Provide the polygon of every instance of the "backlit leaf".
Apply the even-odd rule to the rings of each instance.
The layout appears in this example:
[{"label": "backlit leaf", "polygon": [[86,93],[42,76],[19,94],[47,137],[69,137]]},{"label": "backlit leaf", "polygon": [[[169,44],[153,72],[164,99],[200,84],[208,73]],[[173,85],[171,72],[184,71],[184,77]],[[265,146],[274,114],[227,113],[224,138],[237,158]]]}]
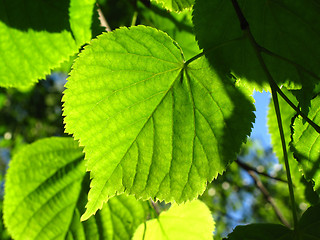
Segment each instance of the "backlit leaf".
[{"label": "backlit leaf", "polygon": [[139,202],[132,197],[120,196],[110,199],[96,215],[85,222],[80,222],[80,216],[83,214],[89,188],[89,178],[85,176],[85,169],[82,150],[72,138],[48,138],[36,142],[24,148],[15,155],[10,164],[6,179],[4,206],[4,218],[7,228],[14,239],[29,240],[39,239],[43,240],[56,239],[92,240],[107,239],[114,239],[116,235],[123,239],[130,239],[138,225],[146,219],[145,203]]},{"label": "backlit leaf", "polygon": [[175,204],[167,211],[160,214],[158,218],[147,221],[146,224],[141,223],[134,235],[133,240],[163,240],[167,239],[184,240],[211,240],[213,235],[214,227],[214,222],[210,211],[206,205],[202,202],[198,200],[179,205]]},{"label": "backlit leaf", "polygon": [[88,159],[87,170],[91,171],[91,188],[88,198],[87,210],[82,219],[87,219],[111,197],[122,192],[133,194],[138,198],[147,199],[151,197],[161,200],[182,202],[194,199],[205,190],[207,182],[212,180],[224,171],[229,162],[235,159],[241,145],[250,131],[254,117],[252,99],[249,99],[224,76],[211,69],[204,57],[197,59],[186,66],[180,48],[168,35],[149,27],[138,26],[129,28],[122,28],[111,33],[106,33],[93,40],[91,45],[87,46],[76,61],[67,83],[63,99],[66,131],[74,135],[75,139],[79,139]]},{"label": "backlit leaf", "polygon": [[194,0],[151,0],[151,2],[156,2],[160,4],[165,8],[171,11],[182,11],[183,9],[192,7]]},{"label": "backlit leaf", "polygon": [[0,0],[0,50],[1,54],[0,67],[0,86],[7,87],[23,87],[31,85],[49,74],[51,69],[58,67],[61,63],[69,59],[69,57],[76,53],[80,47],[91,39],[91,24],[94,4],[95,0],[66,0],[46,1],[32,0],[28,1],[18,0],[12,1]]}]

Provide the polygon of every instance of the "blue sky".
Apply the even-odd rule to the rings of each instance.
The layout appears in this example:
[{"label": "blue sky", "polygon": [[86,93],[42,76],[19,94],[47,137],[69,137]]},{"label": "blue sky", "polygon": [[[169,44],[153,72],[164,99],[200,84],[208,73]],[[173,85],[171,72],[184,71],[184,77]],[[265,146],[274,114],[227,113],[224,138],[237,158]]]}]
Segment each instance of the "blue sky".
[{"label": "blue sky", "polygon": [[263,91],[265,92],[254,92],[253,96],[255,100],[256,112],[255,110],[256,117],[254,127],[251,134],[251,138],[259,140],[264,148],[268,148],[271,147],[271,140],[269,132],[268,134],[267,121],[267,116],[268,108],[271,97],[271,93],[267,92]]}]

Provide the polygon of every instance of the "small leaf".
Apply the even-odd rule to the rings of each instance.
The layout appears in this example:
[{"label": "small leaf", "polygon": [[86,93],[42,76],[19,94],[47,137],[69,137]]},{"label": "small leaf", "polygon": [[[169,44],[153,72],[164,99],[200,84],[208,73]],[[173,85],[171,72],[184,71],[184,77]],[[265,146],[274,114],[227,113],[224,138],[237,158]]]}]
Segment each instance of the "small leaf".
[{"label": "small leaf", "polygon": [[[272,52],[273,54],[262,53],[263,58],[275,81],[280,85],[284,84],[288,89],[296,89],[301,88],[303,81],[315,81],[319,82],[319,77],[316,79],[301,77],[302,68],[306,69],[316,76],[320,76],[319,60],[320,50],[318,46],[320,41],[320,20],[319,16],[320,6],[316,1],[306,1],[302,0],[290,1],[281,0],[269,1],[264,0],[258,1],[252,1],[238,0],[241,9],[250,26],[250,30],[258,44]],[[194,15],[193,19],[195,27],[195,32],[200,47],[203,48],[210,62],[215,68],[220,69],[227,73],[231,73],[238,78],[249,88],[258,90],[269,89],[268,81],[261,67],[253,49],[245,33],[241,30],[239,21],[231,1],[223,0],[208,1],[206,0],[196,0],[194,7]]]},{"label": "small leaf", "polygon": [[214,227],[214,222],[210,211],[208,207],[202,202],[198,200],[179,205],[175,204],[167,211],[161,213],[157,219],[153,219],[146,222],[146,224],[140,224],[134,235],[133,240],[143,240],[141,239],[150,240],[175,239],[178,240],[211,240],[213,235]]},{"label": "small leaf", "polygon": [[72,0],[68,1],[64,0],[48,1],[28,1],[18,0],[12,1],[0,0],[0,50],[2,57],[0,63],[0,86],[7,87],[21,87],[30,86],[50,73],[50,70],[57,67],[71,56],[75,54],[82,45],[91,40],[91,24],[94,4],[95,0]]},{"label": "small leaf", "polygon": [[171,11],[182,11],[183,9],[192,7],[194,0],[151,0],[151,2],[155,2],[160,4],[165,8]]},{"label": "small leaf", "polygon": [[[320,142],[319,133],[315,131],[312,127],[299,116],[295,119],[293,127],[294,129],[292,148],[295,154],[295,156],[299,162],[302,168],[304,175],[307,180],[313,180],[315,183],[314,189],[319,191],[320,183],[320,173],[319,169],[320,153]],[[309,110],[308,117],[317,124],[320,125],[320,96],[318,96],[312,100]]]},{"label": "small leaf", "polygon": [[242,143],[250,132],[254,117],[252,100],[248,99],[224,77],[213,71],[203,57],[185,66],[181,51],[177,45],[168,35],[149,27],[138,26],[127,29],[122,28],[112,33],[106,33],[93,40],[91,45],[87,46],[76,61],[71,72],[63,97],[66,131],[73,134],[85,148],[87,163],[87,170],[91,171],[92,180],[87,210],[82,219],[86,219],[101,207],[103,203],[116,194],[126,192],[143,199],[156,198],[161,200],[182,202],[194,199],[205,190],[207,181],[211,181],[225,170],[228,163],[234,159]]},{"label": "small leaf", "polygon": [[294,238],[294,232],[286,227],[278,224],[252,224],[248,225],[242,226],[237,226],[232,233],[230,233],[226,239],[227,240],[293,240]]},{"label": "small leaf", "polygon": [[89,186],[89,178],[85,176],[85,169],[82,150],[72,138],[48,138],[36,142],[24,148],[13,157],[6,177],[4,207],[4,218],[7,228],[14,239],[21,240],[29,239],[33,240],[66,239],[85,240],[112,239],[116,236],[121,236],[121,239],[130,239],[138,225],[146,219],[145,203],[136,201],[133,197],[120,196],[111,199],[97,215],[84,222],[80,223],[80,216],[84,212]]}]

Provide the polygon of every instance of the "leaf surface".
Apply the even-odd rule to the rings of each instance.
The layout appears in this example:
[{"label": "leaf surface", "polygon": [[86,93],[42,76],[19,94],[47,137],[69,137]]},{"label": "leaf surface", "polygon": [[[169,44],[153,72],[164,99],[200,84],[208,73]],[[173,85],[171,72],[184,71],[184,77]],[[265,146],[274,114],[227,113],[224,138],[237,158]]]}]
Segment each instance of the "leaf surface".
[{"label": "leaf surface", "polygon": [[71,56],[76,53],[83,44],[90,41],[91,37],[91,21],[95,0],[77,0],[37,1],[39,0],[27,1],[20,0],[14,1],[0,0],[0,49],[1,53],[0,68],[0,86],[7,87],[23,87],[31,85],[49,74],[51,69],[57,67]]},{"label": "leaf surface", "polygon": [[[252,1],[239,0],[238,2],[245,17],[249,23],[250,29],[257,43],[264,48],[272,52],[272,54],[261,53],[263,58],[274,79],[279,85],[284,84],[291,89],[296,89],[301,88],[303,81],[314,81],[319,82],[320,70],[319,66],[320,62],[320,48],[317,46],[320,41],[320,19],[319,17],[320,5],[317,1],[308,1],[300,0],[296,1],[276,0],[270,1],[264,0],[258,1],[250,0]],[[260,66],[253,49],[245,33],[241,30],[239,21],[232,5],[232,1],[222,0],[211,1],[201,0],[197,0],[194,6],[194,15],[193,19],[195,27],[195,31],[197,39],[201,48],[203,48],[212,65],[216,68],[232,74],[238,78],[249,88],[258,90],[269,89],[268,82]],[[305,72],[304,69],[319,77],[306,79],[301,76],[301,72]]]},{"label": "leaf surface", "polygon": [[80,222],[80,216],[84,212],[89,186],[89,178],[85,177],[85,169],[82,150],[72,138],[47,138],[36,142],[24,148],[13,157],[6,178],[4,208],[4,217],[5,223],[12,237],[17,240],[36,239],[64,239],[85,240],[112,239],[116,236],[121,236],[121,239],[131,239],[134,231],[139,224],[144,221],[146,217],[145,204],[136,200],[132,197],[120,196],[111,199],[97,215],[84,222]]},{"label": "leaf surface", "polygon": [[122,28],[112,33],[104,33],[82,52],[74,65],[63,96],[66,131],[73,134],[85,148],[87,163],[87,170],[91,171],[92,180],[88,200],[87,211],[82,219],[86,219],[102,206],[103,202],[118,193],[126,192],[145,199],[152,198],[180,203],[195,198],[205,190],[207,181],[211,181],[224,171],[229,162],[234,159],[242,143],[250,132],[254,117],[252,99],[248,99],[224,76],[212,70],[204,58],[198,59],[185,67],[180,47],[167,35],[150,27],[137,26],[128,29]]},{"label": "leaf surface", "polygon": [[136,231],[134,235],[133,240],[163,240],[167,239],[186,240],[208,240],[212,239],[214,228],[214,221],[212,217],[211,213],[208,207],[202,202],[198,200],[179,205],[175,204],[167,211],[160,214],[158,218],[147,221],[146,224],[140,224]]},{"label": "leaf surface", "polygon": [[175,12],[181,11],[186,8],[189,8],[193,6],[194,0],[151,0],[151,2],[155,2],[160,4],[165,8],[168,10],[173,11],[177,11]]}]

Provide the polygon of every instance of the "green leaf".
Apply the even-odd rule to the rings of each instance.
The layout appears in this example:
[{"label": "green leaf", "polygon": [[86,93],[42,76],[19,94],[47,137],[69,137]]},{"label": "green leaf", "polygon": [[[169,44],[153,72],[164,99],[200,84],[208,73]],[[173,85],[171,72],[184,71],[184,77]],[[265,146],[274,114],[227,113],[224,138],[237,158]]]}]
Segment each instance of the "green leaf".
[{"label": "green leaf", "polygon": [[148,7],[141,3],[137,6],[139,6],[139,15],[141,19],[141,24],[147,25],[156,28],[165,32],[177,42],[183,51],[185,58],[189,59],[193,57],[201,52],[195,39],[195,36],[193,32],[193,28],[191,11],[190,9],[186,9],[180,13],[170,12],[167,11],[158,7],[158,5],[152,4]]},{"label": "green leaf", "polygon": [[2,57],[0,63],[0,86],[7,87],[22,87],[31,85],[49,74],[50,70],[57,67],[78,51],[79,47],[91,39],[91,26],[94,3],[94,0],[72,0],[68,1],[64,0],[52,1],[26,1],[20,0],[12,1],[0,0],[0,50]]},{"label": "green leaf", "polygon": [[207,181],[211,181],[224,171],[229,162],[235,159],[241,145],[250,132],[254,118],[252,99],[248,99],[223,76],[211,69],[204,58],[197,59],[186,66],[180,48],[168,35],[149,27],[139,26],[128,28],[122,28],[110,33],[104,33],[87,46],[76,61],[70,74],[63,97],[66,131],[74,135],[75,139],[79,139],[88,159],[87,170],[91,171],[91,188],[86,212],[82,219],[88,218],[112,196],[124,192],[134,195],[139,198],[147,199],[151,197],[161,200],[182,202],[195,198],[205,190]]},{"label": "green leaf", "polygon": [[151,2],[155,2],[160,4],[165,8],[168,10],[173,11],[182,11],[183,9],[192,7],[193,3],[194,5],[194,0],[151,0]]},{"label": "green leaf", "polygon": [[[320,76],[319,60],[320,50],[318,46],[320,41],[320,20],[319,16],[320,4],[315,1],[307,1],[301,0],[293,1],[279,0],[269,1],[265,0],[257,1],[252,1],[238,0],[241,9],[250,26],[250,30],[258,44],[272,52],[271,54],[262,53],[263,58],[274,79],[279,85],[284,84],[290,89],[297,88],[301,88],[302,82],[307,81],[315,81],[319,82],[319,76],[316,80],[311,78],[307,79],[301,76],[301,72],[305,72],[303,68],[313,73],[313,75]],[[262,69],[245,33],[241,30],[239,21],[232,5],[232,1],[222,0],[209,1],[205,0],[197,0],[194,6],[194,15],[193,19],[195,27],[195,31],[197,39],[201,48],[203,48],[211,64],[216,68],[232,74],[241,80],[249,88],[258,90],[269,89],[267,78]]]},{"label": "green leaf", "polygon": [[277,224],[252,224],[248,225],[242,226],[237,226],[232,233],[230,233],[226,239],[227,240],[282,240],[292,240],[294,239],[294,235],[293,231],[284,226]]},{"label": "green leaf", "polygon": [[320,228],[318,227],[320,222],[320,205],[318,204],[309,208],[308,208],[299,221],[297,231],[298,234],[296,234],[291,230],[281,225],[275,224],[252,224],[244,226],[237,226],[233,232],[229,234],[227,240],[271,240],[290,240],[294,239],[301,240],[315,240],[320,239]]},{"label": "green leaf", "polygon": [[12,159],[6,178],[4,206],[4,218],[7,228],[14,239],[76,239],[90,240],[99,239],[112,239],[116,236],[121,236],[121,239],[131,239],[134,231],[141,222],[146,219],[145,203],[139,202],[132,197],[120,196],[110,199],[104,208],[86,222],[80,222],[80,216],[84,212],[89,186],[89,178],[85,176],[85,169],[82,150],[72,138],[55,138],[40,140],[20,150]]},{"label": "green leaf", "polygon": [[202,240],[211,240],[213,235],[214,227],[214,221],[212,217],[211,213],[208,207],[202,202],[198,200],[179,205],[175,204],[167,211],[161,213],[157,219],[153,219],[139,226],[134,235],[133,240],[157,240],[172,239],[195,240],[193,239]]},{"label": "green leaf", "polygon": [[[318,190],[320,186],[320,173],[319,169],[320,153],[319,151],[320,147],[320,141],[319,134],[307,123],[299,116],[295,119],[293,127],[294,129],[292,148],[295,154],[295,156],[299,162],[302,168],[304,175],[307,180],[313,180],[315,183],[314,190]],[[317,124],[320,125],[320,96],[318,96],[312,100],[309,110],[308,117]]]}]

